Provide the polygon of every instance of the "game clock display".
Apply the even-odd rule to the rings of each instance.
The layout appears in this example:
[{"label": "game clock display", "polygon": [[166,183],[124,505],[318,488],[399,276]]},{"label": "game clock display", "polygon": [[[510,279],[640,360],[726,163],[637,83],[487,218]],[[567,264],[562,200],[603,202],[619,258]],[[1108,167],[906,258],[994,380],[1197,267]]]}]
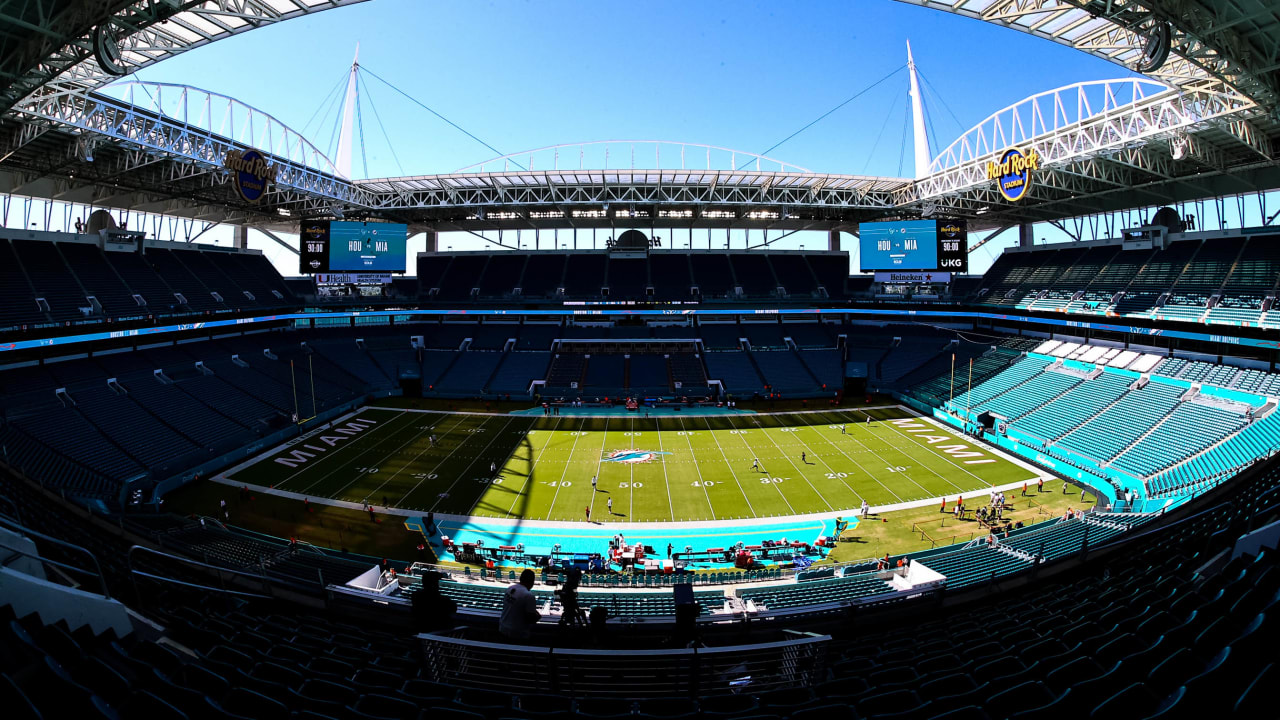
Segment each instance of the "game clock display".
[{"label": "game clock display", "polygon": [[860,228],[860,267],[862,271],[895,270],[945,271],[960,273],[967,272],[967,227],[963,221],[947,220],[916,220],[893,222],[863,223]]},{"label": "game clock display", "polygon": [[343,272],[384,272],[393,273],[406,272],[407,226],[403,224],[388,223],[316,220],[302,222],[300,229],[300,270],[304,273]]}]

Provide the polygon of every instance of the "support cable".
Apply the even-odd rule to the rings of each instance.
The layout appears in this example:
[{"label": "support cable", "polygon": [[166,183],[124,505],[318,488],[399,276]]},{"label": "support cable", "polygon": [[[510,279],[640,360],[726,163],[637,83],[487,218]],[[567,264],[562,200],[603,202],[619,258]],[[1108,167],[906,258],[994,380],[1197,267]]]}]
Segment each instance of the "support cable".
[{"label": "support cable", "polygon": [[366,178],[370,176],[367,155],[367,150],[363,130],[361,103],[360,82],[359,75],[357,72],[355,82],[355,90],[356,94],[355,103],[356,124],[358,129],[360,144],[362,163],[364,167],[364,173]]},{"label": "support cable", "polygon": [[[482,145],[499,156],[504,156],[504,154],[491,145],[447,118],[372,71],[361,65],[360,70],[367,73],[401,95],[446,123]],[[528,170],[524,166],[514,160],[510,161],[522,170]]]},{"label": "support cable", "polygon": [[385,128],[370,92],[366,89],[366,93],[369,93],[369,103],[374,116],[382,133],[394,160],[400,172],[401,176],[407,175],[400,161],[393,145]]},{"label": "support cable", "polygon": [[[892,116],[884,112],[884,120],[865,163],[860,173],[865,175],[874,157],[887,126],[888,122]],[[900,101],[902,92],[905,92],[905,89],[894,96],[893,100],[889,103],[888,107],[895,105]]]},{"label": "support cable", "polygon": [[[906,68],[904,64],[865,88],[861,90],[788,136],[760,154],[762,156],[767,156],[771,152],[843,107],[886,81]],[[752,161],[748,160],[736,169],[741,170]]]},{"label": "support cable", "polygon": [[[337,84],[325,95],[307,122],[302,128],[299,134],[305,137],[308,130],[312,124],[326,107],[331,107],[339,96],[339,92],[349,73],[349,69],[339,80]],[[327,117],[327,111],[324,116]]]}]

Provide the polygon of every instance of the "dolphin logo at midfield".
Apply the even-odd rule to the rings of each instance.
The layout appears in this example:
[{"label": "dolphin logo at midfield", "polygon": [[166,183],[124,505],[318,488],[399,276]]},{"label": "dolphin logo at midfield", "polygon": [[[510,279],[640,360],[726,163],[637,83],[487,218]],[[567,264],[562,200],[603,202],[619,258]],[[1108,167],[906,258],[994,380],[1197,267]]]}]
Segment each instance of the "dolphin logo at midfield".
[{"label": "dolphin logo at midfield", "polygon": [[671,455],[671,452],[639,450],[619,450],[608,453],[603,459],[604,462],[623,463],[628,464],[652,462],[655,457],[661,455]]}]

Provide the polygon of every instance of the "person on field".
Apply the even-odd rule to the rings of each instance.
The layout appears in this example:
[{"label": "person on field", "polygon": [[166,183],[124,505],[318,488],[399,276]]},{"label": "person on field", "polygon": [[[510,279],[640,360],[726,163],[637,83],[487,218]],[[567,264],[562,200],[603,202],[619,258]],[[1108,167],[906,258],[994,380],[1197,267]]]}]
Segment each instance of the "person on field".
[{"label": "person on field", "polygon": [[759,463],[758,458],[753,458],[753,462],[752,469],[758,471],[759,469]]},{"label": "person on field", "polygon": [[612,508],[612,501],[613,503],[612,497],[611,497],[607,499],[607,509],[610,515],[614,514],[613,513]]},{"label": "person on field", "polygon": [[590,522],[591,510],[590,506],[586,506],[585,509],[585,516],[587,521]]}]

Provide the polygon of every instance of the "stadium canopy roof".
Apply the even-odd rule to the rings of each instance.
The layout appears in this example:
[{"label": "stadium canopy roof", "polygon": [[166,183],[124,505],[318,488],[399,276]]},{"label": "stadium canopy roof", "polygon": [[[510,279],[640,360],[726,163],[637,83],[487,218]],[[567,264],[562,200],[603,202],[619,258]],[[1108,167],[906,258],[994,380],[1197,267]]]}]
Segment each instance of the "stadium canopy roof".
[{"label": "stadium canopy roof", "polygon": [[[248,117],[230,130],[130,98],[115,97],[102,87],[115,79],[94,53],[103,28],[116,40],[118,70],[132,71],[186,50],[275,22],[364,0],[134,0],[16,0],[0,4],[0,111],[0,193],[288,230],[304,215],[382,216],[437,230],[611,226],[618,222],[658,227],[766,227],[772,229],[848,229],[860,222],[895,215],[968,217],[974,229],[1280,188],[1280,116],[1276,88],[1280,70],[1280,10],[1268,0],[899,0],[1009,27],[1097,55],[1132,70],[1144,59],[1152,34],[1168,33],[1170,56],[1143,79],[1084,83],[1048,91],[992,114],[936,157],[928,176],[916,180],[816,173],[763,158],[698,168],[685,165],[682,143],[679,167],[670,168],[670,151],[655,152],[651,171],[632,161],[627,169],[598,170],[505,157],[451,174],[349,181],[333,171],[333,163],[266,113],[239,105],[228,113]],[[1035,148],[1045,166],[1022,202],[1004,202],[985,173],[985,165],[1009,147]],[[282,172],[263,202],[249,203],[238,196],[223,165],[227,150],[261,149]],[[202,93],[206,105],[215,94],[169,85],[162,94]]]},{"label": "stadium canopy roof", "polygon": [[[123,75],[197,47],[257,28],[331,8],[363,2],[359,0],[10,0],[0,3],[0,77],[4,85],[0,95],[0,112],[8,109],[35,92],[47,93],[100,88]],[[102,46],[119,69],[114,75],[104,68],[94,51]]]},{"label": "stadium canopy roof", "polygon": [[1280,7],[1272,0],[898,0],[904,2],[969,17],[1018,30],[1068,46],[1138,71],[1150,32],[1159,24],[1168,23],[1170,52],[1167,60],[1158,68],[1143,73],[1174,86],[1187,86],[1209,78],[1225,82],[1259,104],[1275,106],[1280,88]]}]

